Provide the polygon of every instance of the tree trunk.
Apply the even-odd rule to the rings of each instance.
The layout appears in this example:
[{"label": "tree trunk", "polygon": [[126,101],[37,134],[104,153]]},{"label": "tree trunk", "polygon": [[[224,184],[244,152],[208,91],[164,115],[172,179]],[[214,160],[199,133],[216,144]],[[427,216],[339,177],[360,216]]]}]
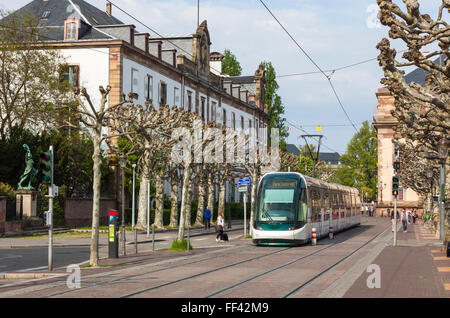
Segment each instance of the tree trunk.
[{"label": "tree trunk", "polygon": [[200,183],[199,186],[199,193],[198,202],[197,213],[196,218],[195,225],[203,225],[202,220],[203,222],[203,214],[205,202],[205,193],[206,195],[205,187],[203,183]]},{"label": "tree trunk", "polygon": [[251,179],[252,184],[251,185],[251,205],[250,224],[250,235],[252,235],[253,230],[253,226],[255,214],[256,206],[256,199],[257,179],[257,174],[255,171],[252,175],[252,181]]},{"label": "tree trunk", "polygon": [[142,230],[147,228],[147,198],[148,194],[147,190],[149,181],[148,176],[147,169],[144,164],[144,168],[141,176],[140,183],[139,195],[138,204],[138,218],[136,226],[137,228]]},{"label": "tree trunk", "polygon": [[221,215],[223,218],[225,215],[225,184],[226,180],[224,177],[223,179],[219,181],[219,194],[218,211],[218,215]]},{"label": "tree trunk", "polygon": [[173,180],[171,186],[171,211],[170,222],[169,226],[172,227],[176,227],[178,224],[178,185],[177,180]]},{"label": "tree trunk", "polygon": [[185,223],[185,227],[190,227],[191,225],[191,213],[192,205],[191,207],[192,195],[192,184],[190,181],[188,188],[188,197],[186,202],[186,206]]},{"label": "tree trunk", "polygon": [[155,213],[154,225],[158,228],[162,228],[164,227],[163,222],[163,208],[164,185],[164,181],[162,175],[163,174],[157,174],[156,179],[155,185],[156,189],[155,200],[156,200]]},{"label": "tree trunk", "polygon": [[184,221],[186,213],[186,203],[188,200],[189,191],[188,187],[190,182],[190,166],[186,165],[184,172],[183,184],[182,193],[182,201],[181,205],[180,218],[178,236],[178,241],[182,241],[184,236],[185,223]]},{"label": "tree trunk", "polygon": [[101,141],[100,128],[92,130],[94,134],[93,139],[93,143],[94,151],[92,156],[93,162],[93,196],[92,219],[92,231],[90,249],[90,266],[98,266],[98,259],[99,257],[98,252],[99,230],[99,218],[100,202],[101,180],[101,152],[100,145]]},{"label": "tree trunk", "polygon": [[211,219],[213,218],[214,206],[214,180],[211,178],[209,178],[208,181],[208,198],[207,207],[211,212]]}]

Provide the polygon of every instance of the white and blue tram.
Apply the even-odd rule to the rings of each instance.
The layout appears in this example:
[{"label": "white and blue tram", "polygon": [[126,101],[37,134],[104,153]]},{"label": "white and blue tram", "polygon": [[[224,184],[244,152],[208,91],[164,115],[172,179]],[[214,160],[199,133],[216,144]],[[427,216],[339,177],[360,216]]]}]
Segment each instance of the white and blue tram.
[{"label": "white and blue tram", "polygon": [[256,206],[253,227],[253,243],[259,245],[294,245],[306,243],[312,239],[312,228],[316,229],[317,238],[328,236],[331,226],[335,233],[360,224],[361,203],[358,190],[353,188],[337,184],[329,183],[297,173],[285,172],[278,172],[265,174],[260,180],[257,191]]}]

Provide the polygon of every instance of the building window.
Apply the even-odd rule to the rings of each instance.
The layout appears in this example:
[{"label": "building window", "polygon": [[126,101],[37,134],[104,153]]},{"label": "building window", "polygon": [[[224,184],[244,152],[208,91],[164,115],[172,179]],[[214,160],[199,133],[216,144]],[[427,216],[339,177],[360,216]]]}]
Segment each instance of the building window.
[{"label": "building window", "polygon": [[235,114],[236,113],[232,112],[232,121],[231,125],[234,131],[236,129]]},{"label": "building window", "polygon": [[152,101],[153,99],[153,78],[151,75],[147,75],[145,78],[144,88],[146,101],[147,100]]},{"label": "building window", "polygon": [[137,93],[139,91],[138,88],[138,70],[132,68],[131,71],[131,93]]},{"label": "building window", "polygon": [[201,97],[201,116],[204,121],[205,119],[205,98],[203,97]]},{"label": "building window", "polygon": [[226,111],[227,110],[223,109],[223,125],[227,126],[226,125]]},{"label": "building window", "polygon": [[260,120],[256,119],[255,127],[256,131],[256,136],[258,140],[259,138],[259,127],[260,129],[259,125],[259,121]]},{"label": "building window", "polygon": [[191,112],[192,110],[192,93],[193,92],[189,91],[187,93],[188,101],[187,99],[188,103],[187,103],[188,105],[188,112]]},{"label": "building window", "polygon": [[65,29],[64,35],[64,39],[67,40],[77,40],[78,38],[78,23],[76,19],[65,20],[65,25],[64,31]]},{"label": "building window", "polygon": [[61,70],[60,81],[68,83],[69,87],[79,87],[79,66],[77,65],[65,65]]},{"label": "building window", "polygon": [[159,101],[160,105],[166,105],[167,103],[167,84],[161,81],[159,86]]},{"label": "building window", "polygon": [[175,87],[174,90],[174,105],[178,106],[179,104],[180,99],[179,92],[179,88]]},{"label": "building window", "polygon": [[252,121],[253,120],[249,119],[249,124],[248,128],[251,129],[252,127]]},{"label": "building window", "polygon": [[244,118],[245,117],[241,116],[241,129],[244,130]]},{"label": "building window", "polygon": [[211,120],[216,121],[216,102],[212,102],[211,105]]}]

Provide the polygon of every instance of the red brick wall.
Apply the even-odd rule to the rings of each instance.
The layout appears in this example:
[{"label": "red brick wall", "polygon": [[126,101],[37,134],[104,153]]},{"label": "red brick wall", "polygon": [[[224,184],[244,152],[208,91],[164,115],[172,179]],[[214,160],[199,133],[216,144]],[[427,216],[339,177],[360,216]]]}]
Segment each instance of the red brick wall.
[{"label": "red brick wall", "polygon": [[[66,226],[92,226],[92,199],[71,199],[67,198],[65,202],[65,222],[64,222]],[[108,210],[116,208],[116,201],[113,199],[100,199],[100,225],[107,225],[108,221],[107,216]]]}]

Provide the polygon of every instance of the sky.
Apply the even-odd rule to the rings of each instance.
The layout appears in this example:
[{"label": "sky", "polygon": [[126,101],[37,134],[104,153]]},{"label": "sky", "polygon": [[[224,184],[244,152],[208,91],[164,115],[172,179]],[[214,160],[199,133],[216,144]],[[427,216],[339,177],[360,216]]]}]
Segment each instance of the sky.
[{"label": "sky", "polygon": [[[260,0],[200,0],[199,18],[201,22],[206,19],[211,39],[211,51],[223,52],[227,48],[236,56],[242,67],[242,75],[253,75],[261,61],[271,62],[277,72],[278,92],[284,105],[289,135],[287,142],[299,146],[305,143],[301,136],[307,133],[293,126],[301,127],[309,134],[323,134],[321,151],[345,153],[348,144],[356,131],[344,113],[326,77],[322,73],[293,76],[282,76],[292,74],[315,72],[319,71],[283,30],[262,4]],[[358,131],[364,121],[371,123],[377,103],[376,90],[382,87],[380,83],[383,73],[376,58],[379,53],[375,46],[384,37],[388,37],[388,28],[376,24],[376,0],[262,0],[298,43],[322,70],[330,70],[372,59],[366,63],[336,71],[331,78],[337,94],[350,119]],[[195,33],[197,22],[197,0],[111,0],[114,4],[160,34],[166,35]],[[111,14],[126,24],[134,24],[139,32],[154,33],[113,6]],[[421,0],[421,10],[435,18],[441,0]],[[15,10],[27,4],[31,0],[0,0],[0,10]],[[85,0],[103,11],[106,6],[106,0]],[[391,41],[393,47],[399,50],[404,49],[400,40]],[[316,130],[317,125],[323,126],[321,131]],[[316,145],[318,140],[308,140]],[[393,1],[402,6],[402,1]]]}]

